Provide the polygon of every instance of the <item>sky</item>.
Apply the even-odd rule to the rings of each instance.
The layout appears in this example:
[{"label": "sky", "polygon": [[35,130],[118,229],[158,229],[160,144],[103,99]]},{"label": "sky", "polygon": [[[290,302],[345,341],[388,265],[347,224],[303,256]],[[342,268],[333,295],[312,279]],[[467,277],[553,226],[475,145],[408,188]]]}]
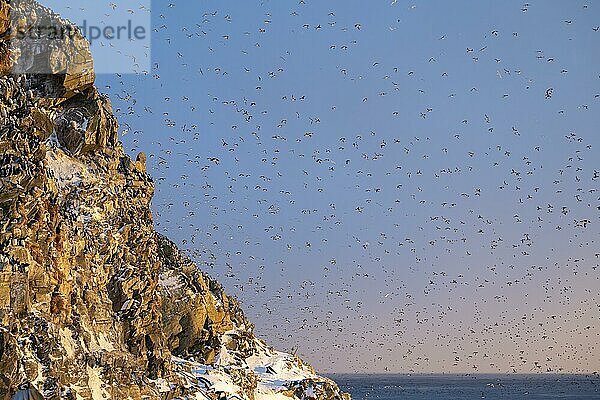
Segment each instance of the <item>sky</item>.
[{"label": "sky", "polygon": [[240,300],[258,335],[281,350],[296,351],[320,372],[478,373],[589,372],[599,371],[600,287],[599,220],[600,122],[600,4],[583,1],[477,1],[225,1],[152,1],[151,67],[136,74],[100,73],[96,85],[110,96],[121,125],[121,137],[130,156],[144,150],[157,187],[153,205],[156,227]]}]

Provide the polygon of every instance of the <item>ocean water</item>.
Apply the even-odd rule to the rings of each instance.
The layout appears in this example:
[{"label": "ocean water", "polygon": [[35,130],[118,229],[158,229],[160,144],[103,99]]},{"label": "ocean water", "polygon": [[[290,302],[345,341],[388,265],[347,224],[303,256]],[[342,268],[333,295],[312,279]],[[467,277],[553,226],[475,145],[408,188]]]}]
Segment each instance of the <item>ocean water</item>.
[{"label": "ocean water", "polygon": [[336,381],[343,390],[351,394],[354,400],[391,400],[480,399],[501,399],[505,400],[520,399],[534,400],[549,399],[600,399],[600,376],[596,375],[395,375],[391,374],[381,375],[359,375],[339,374],[329,376]]}]

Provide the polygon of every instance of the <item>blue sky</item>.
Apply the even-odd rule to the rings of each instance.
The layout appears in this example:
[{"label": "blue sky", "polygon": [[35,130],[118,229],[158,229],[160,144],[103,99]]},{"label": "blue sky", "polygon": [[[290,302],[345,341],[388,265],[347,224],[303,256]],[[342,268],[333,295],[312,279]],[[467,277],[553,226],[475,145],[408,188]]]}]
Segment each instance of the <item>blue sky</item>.
[{"label": "blue sky", "polygon": [[217,278],[242,301],[259,334],[280,348],[296,350],[323,372],[476,372],[597,371],[598,321],[598,172],[599,41],[600,7],[592,2],[524,2],[290,1],[174,1],[152,3],[152,70],[138,75],[99,74],[98,87],[111,96],[128,154],[146,151],[157,186],[154,207],[157,229],[172,238],[205,270]]}]

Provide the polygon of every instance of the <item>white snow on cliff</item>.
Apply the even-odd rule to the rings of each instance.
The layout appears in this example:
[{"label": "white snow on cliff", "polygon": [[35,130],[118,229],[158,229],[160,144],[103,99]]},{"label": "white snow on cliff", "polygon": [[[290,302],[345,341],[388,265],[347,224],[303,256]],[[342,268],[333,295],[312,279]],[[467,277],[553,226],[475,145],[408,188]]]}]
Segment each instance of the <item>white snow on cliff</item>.
[{"label": "white snow on cliff", "polygon": [[77,185],[82,181],[90,179],[90,175],[85,165],[73,157],[71,157],[61,150],[57,148],[47,151],[46,156],[47,164],[48,168],[52,173],[60,189],[70,185]]},{"label": "white snow on cliff", "polygon": [[[294,398],[293,393],[289,390],[292,383],[310,379],[316,381],[327,381],[327,379],[316,375],[312,367],[304,364],[297,356],[282,352],[276,351],[269,347],[261,340],[255,339],[257,351],[251,356],[241,361],[238,356],[227,350],[226,345],[230,335],[236,335],[236,330],[224,334],[221,341],[223,345],[214,365],[206,365],[176,357],[172,357],[177,375],[186,382],[186,387],[195,391],[195,399],[209,399],[211,394],[216,394],[228,399],[238,399],[247,400],[241,387],[234,382],[235,370],[242,372],[246,375],[254,375],[257,379],[257,386],[254,393],[255,400],[289,400]],[[310,397],[310,387],[306,394],[305,399]]]}]

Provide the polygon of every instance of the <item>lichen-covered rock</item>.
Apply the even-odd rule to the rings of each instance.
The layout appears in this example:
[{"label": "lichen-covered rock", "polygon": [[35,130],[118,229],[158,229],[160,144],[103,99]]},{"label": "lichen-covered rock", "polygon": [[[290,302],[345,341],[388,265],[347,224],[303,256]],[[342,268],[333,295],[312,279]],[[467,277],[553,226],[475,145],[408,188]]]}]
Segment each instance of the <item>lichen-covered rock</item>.
[{"label": "lichen-covered rock", "polygon": [[[332,381],[318,376],[295,356],[275,351],[253,335],[253,325],[246,319],[237,301],[225,293],[223,288],[178,251],[174,244],[154,231],[150,204],[155,187],[147,172],[143,152],[134,162],[125,154],[117,136],[118,125],[108,100],[93,87],[93,72],[86,42],[80,36],[62,48],[50,48],[49,63],[63,66],[52,74],[14,73],[14,57],[29,57],[28,53],[13,54],[8,42],[13,28],[25,29],[39,18],[67,24],[50,11],[28,0],[10,4],[4,0],[0,2],[0,60],[0,399],[174,399],[238,397],[248,399],[275,397],[340,399],[344,396]],[[74,49],[87,58],[63,65]]]},{"label": "lichen-covered rock", "polygon": [[162,236],[158,236],[159,248],[159,254],[161,261],[160,285],[163,298],[162,310],[164,331],[168,333],[167,340],[170,351],[175,355],[181,357],[193,356],[198,361],[209,364],[213,362],[220,347],[221,335],[235,328],[250,332],[253,326],[244,316],[237,302],[225,294],[221,285],[198,269],[196,265],[181,255],[172,242]]}]

